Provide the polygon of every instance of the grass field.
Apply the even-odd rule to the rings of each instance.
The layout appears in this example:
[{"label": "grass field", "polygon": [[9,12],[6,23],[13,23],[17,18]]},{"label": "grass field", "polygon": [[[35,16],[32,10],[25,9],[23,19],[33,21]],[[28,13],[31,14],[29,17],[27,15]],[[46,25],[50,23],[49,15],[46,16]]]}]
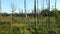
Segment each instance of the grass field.
[{"label": "grass field", "polygon": [[[37,32],[35,32],[34,27],[34,18],[32,17],[28,17],[28,19],[29,20],[25,21],[25,17],[16,17],[16,15],[13,19],[13,21],[11,25],[10,22],[10,17],[8,16],[9,17],[6,16],[4,17],[2,17],[2,22],[0,24],[0,33],[3,34],[32,34],[36,33],[41,34],[48,34],[48,31],[51,31],[52,33],[52,31],[58,34],[59,34],[60,30],[59,28],[60,26],[58,28],[58,24],[57,26],[56,21],[54,17],[50,17],[50,27],[51,28],[47,29],[47,22],[46,21],[47,17],[43,17],[41,22],[41,19],[39,17],[39,22],[38,22],[37,23]],[[37,22],[38,20],[37,18]]]}]

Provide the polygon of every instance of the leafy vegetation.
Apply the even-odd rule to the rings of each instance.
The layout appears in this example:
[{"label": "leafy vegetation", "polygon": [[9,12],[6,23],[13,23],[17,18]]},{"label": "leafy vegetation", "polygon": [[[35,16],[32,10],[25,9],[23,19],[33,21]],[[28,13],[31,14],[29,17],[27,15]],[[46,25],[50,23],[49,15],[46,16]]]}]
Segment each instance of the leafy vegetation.
[{"label": "leafy vegetation", "polygon": [[[47,23],[46,23],[46,19],[47,19],[47,13],[46,12],[47,9],[43,11],[42,9],[42,12],[40,13],[41,14],[43,18],[39,18],[39,19],[42,19],[42,21],[41,20],[39,20],[39,23],[37,23],[37,28],[36,31],[34,30],[35,28],[34,27],[36,26],[34,25],[34,17],[33,17],[34,15],[32,15],[32,13],[28,14],[28,19],[26,23],[25,18],[23,14],[14,14],[14,16],[13,16],[14,18],[13,18],[13,23],[12,24],[10,24],[10,14],[6,14],[5,12],[4,15],[2,14],[4,17],[2,17],[2,22],[0,22],[0,30],[2,34],[53,34],[54,33],[54,34],[59,34],[60,31],[60,11],[58,11],[58,10],[54,11],[54,10],[50,11],[50,29],[49,30],[47,29]],[[7,15],[9,15],[7,16]],[[42,14],[41,14],[42,13]]]}]

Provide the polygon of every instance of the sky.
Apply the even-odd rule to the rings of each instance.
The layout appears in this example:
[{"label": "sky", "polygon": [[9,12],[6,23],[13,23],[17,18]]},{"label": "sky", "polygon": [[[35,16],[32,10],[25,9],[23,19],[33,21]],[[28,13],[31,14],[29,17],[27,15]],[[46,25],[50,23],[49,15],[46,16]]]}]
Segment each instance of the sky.
[{"label": "sky", "polygon": [[[23,9],[24,11],[24,0],[2,0],[2,13],[11,13],[12,9],[11,11],[11,3],[14,2],[16,10],[15,12],[19,13],[19,8],[21,12]],[[34,5],[34,0],[28,0],[26,1],[27,5],[26,7],[27,11],[27,12],[31,12],[32,9],[33,11]],[[38,7],[41,11],[43,4],[42,6],[43,1],[42,3],[43,0],[38,0]],[[54,1],[56,0],[50,0],[50,9],[52,9],[56,6],[54,6]],[[60,0],[57,0],[57,3],[56,7],[59,11],[60,9],[60,3],[59,5],[60,1]],[[46,8],[47,7],[46,0],[44,0],[44,8]],[[28,11],[29,10],[31,11]]]}]

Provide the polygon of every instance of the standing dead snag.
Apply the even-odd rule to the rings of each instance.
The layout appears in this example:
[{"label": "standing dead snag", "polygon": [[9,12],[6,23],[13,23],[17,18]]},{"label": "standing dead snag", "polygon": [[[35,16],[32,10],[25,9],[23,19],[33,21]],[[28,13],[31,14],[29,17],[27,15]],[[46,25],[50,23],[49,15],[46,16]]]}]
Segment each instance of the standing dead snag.
[{"label": "standing dead snag", "polygon": [[[0,23],[1,21],[1,9],[2,11],[1,4],[1,0],[0,1]],[[1,34],[1,28],[0,30],[0,34]]]},{"label": "standing dead snag", "polygon": [[1,10],[2,12],[1,1],[1,0],[0,1],[0,23],[2,19]]},{"label": "standing dead snag", "polygon": [[55,9],[56,11],[56,6],[57,0],[55,0]]},{"label": "standing dead snag", "polygon": [[[55,14],[56,14],[56,6],[57,0],[55,0]],[[58,22],[56,17],[58,16],[54,15],[57,16],[55,17],[56,21],[57,24]],[[54,32],[56,28],[53,28]],[[52,25],[57,25],[55,23]],[[55,33],[56,33],[56,32],[55,31]]]},{"label": "standing dead snag", "polygon": [[47,4],[48,2],[47,7],[47,29],[50,30],[50,0],[47,0]]},{"label": "standing dead snag", "polygon": [[24,0],[24,5],[25,17],[25,21],[27,21],[27,16],[26,5],[26,0]]},{"label": "standing dead snag", "polygon": [[35,19],[34,25],[36,28],[36,0],[34,0],[34,21]]},{"label": "standing dead snag", "polygon": [[11,12],[11,16],[10,14],[11,18],[9,19],[11,19],[10,23],[12,24],[13,20],[13,15],[16,9],[14,3],[12,3],[11,6],[12,11]]},{"label": "standing dead snag", "polygon": [[39,23],[39,13],[38,8],[39,10],[38,5],[38,0],[37,1],[37,23]]},{"label": "standing dead snag", "polygon": [[[12,30],[12,26],[13,20],[13,15],[16,9],[13,1],[11,4],[11,9],[10,20],[11,30]],[[12,32],[14,31],[10,31]]]},{"label": "standing dead snag", "polygon": [[45,7],[43,6],[45,5],[44,2],[46,1],[42,0],[42,7],[41,16],[42,28],[43,26],[42,30],[42,34],[45,34],[43,33],[44,31],[44,25],[43,22],[44,24],[43,19],[44,17],[42,12],[43,12]]},{"label": "standing dead snag", "polygon": [[36,5],[36,0],[34,0],[34,26],[35,34],[37,33],[37,16]]}]

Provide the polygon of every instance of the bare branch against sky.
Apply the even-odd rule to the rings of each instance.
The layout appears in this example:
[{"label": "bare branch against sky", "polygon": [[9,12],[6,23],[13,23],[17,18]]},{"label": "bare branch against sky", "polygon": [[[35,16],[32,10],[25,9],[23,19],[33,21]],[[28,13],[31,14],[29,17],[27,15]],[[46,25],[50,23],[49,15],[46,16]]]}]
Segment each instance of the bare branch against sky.
[{"label": "bare branch against sky", "polygon": [[12,12],[10,16],[11,17],[10,20],[11,25],[13,22],[13,15],[16,9],[14,2],[14,0],[13,0],[11,4],[11,12]]}]

